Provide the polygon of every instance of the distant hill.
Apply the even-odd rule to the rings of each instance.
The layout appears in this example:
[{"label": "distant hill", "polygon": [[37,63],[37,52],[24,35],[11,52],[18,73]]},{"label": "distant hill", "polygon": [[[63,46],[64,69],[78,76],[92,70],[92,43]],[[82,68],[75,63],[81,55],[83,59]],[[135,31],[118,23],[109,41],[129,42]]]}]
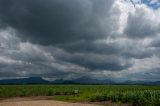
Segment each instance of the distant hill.
[{"label": "distant hill", "polygon": [[15,79],[8,79],[0,80],[0,84],[38,84],[51,83],[49,81],[45,80],[40,77],[31,77],[27,78]]},{"label": "distant hill", "polygon": [[146,85],[160,85],[160,81],[126,81],[121,83],[122,84],[133,84]]},{"label": "distant hill", "polygon": [[72,80],[74,81],[72,82],[79,83],[85,83],[98,84],[113,84],[114,82],[110,80],[107,79],[103,80],[94,79],[86,77],[81,77],[77,79]]},{"label": "distant hill", "polygon": [[75,79],[70,80],[58,79],[54,81],[51,81],[45,80],[40,77],[29,77],[29,78],[13,79],[6,79],[0,80],[0,84],[113,84],[114,82],[110,80],[102,80],[94,79],[87,77],[82,77]]},{"label": "distant hill", "polygon": [[107,80],[102,80],[94,79],[87,77],[80,77],[80,78],[69,80],[65,80],[61,79],[53,81],[53,83],[63,83],[61,84],[66,83],[64,84],[68,83],[79,84],[113,84],[114,82],[110,80],[105,79]]},{"label": "distant hill", "polygon": [[95,79],[87,77],[82,77],[75,79],[70,80],[58,79],[54,81],[52,81],[44,80],[43,78],[39,77],[31,77],[27,78],[13,79],[6,79],[0,80],[0,84],[122,84],[129,85],[133,84],[144,85],[160,85],[160,81],[151,82],[139,81],[127,81],[119,83],[117,83],[111,80],[107,79],[103,80]]}]

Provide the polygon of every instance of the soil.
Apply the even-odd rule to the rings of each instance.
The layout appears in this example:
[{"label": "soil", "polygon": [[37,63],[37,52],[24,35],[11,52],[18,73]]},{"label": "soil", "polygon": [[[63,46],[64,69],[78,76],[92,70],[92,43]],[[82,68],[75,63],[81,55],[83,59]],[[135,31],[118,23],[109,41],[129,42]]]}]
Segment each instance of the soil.
[{"label": "soil", "polygon": [[4,99],[0,99],[0,106],[100,106],[98,105],[91,104],[79,103],[72,103],[57,101],[53,100],[53,97],[45,96],[46,97],[40,96],[42,97],[23,97],[25,98],[20,97],[16,98]]},{"label": "soil", "polygon": [[35,96],[37,97],[24,97],[8,98],[0,98],[0,106],[132,106],[129,104],[120,104],[112,103],[111,101],[101,102],[96,102],[80,103],[73,103],[58,101],[54,100],[54,97],[52,96],[37,96],[39,97]]}]

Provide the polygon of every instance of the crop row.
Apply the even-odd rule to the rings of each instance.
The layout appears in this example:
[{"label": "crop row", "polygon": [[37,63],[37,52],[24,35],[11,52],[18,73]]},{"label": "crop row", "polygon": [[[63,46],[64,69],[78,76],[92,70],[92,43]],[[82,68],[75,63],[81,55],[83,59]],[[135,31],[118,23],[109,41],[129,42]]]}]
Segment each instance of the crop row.
[{"label": "crop row", "polygon": [[[93,102],[110,101],[120,103],[128,103],[132,104],[136,106],[160,106],[160,86],[150,86],[130,85],[0,85],[0,98],[16,97],[29,96],[52,96],[56,95],[56,98],[59,100],[72,101],[89,101]],[[78,94],[76,95],[74,95],[74,90],[78,90]]]}]

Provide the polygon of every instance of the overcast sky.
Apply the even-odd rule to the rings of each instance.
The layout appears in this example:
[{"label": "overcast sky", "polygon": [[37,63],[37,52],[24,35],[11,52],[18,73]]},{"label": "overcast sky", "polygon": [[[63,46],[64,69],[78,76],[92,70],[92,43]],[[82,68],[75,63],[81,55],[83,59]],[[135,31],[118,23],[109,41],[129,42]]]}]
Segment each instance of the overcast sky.
[{"label": "overcast sky", "polygon": [[85,76],[101,79],[110,79],[118,81],[125,80],[136,80],[155,81],[160,80],[160,6],[160,0],[0,0],[0,79],[7,78],[36,77],[42,77],[51,80],[59,78],[70,79]]}]

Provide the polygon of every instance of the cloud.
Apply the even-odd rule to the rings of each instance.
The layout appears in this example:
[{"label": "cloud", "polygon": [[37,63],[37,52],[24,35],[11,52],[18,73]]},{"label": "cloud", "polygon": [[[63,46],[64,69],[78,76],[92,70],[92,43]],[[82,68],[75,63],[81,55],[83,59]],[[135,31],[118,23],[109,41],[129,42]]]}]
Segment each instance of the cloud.
[{"label": "cloud", "polygon": [[148,82],[153,81],[157,81],[158,80],[159,81],[160,80],[159,75],[160,74],[159,71],[160,69],[158,68],[154,68],[150,70],[147,70],[147,72],[141,72],[133,73],[128,75],[127,78],[130,78],[130,80],[137,81],[137,80],[140,81],[150,81]]},{"label": "cloud", "polygon": [[[20,0],[16,1],[12,0],[9,0],[5,1],[0,1],[1,6],[0,9],[1,20],[8,26],[12,27],[19,31],[23,38],[32,42],[46,45],[53,44],[62,43],[80,40],[89,40],[102,38],[106,37],[106,30],[104,30],[102,23],[101,25],[101,20],[107,20],[109,19],[108,15],[114,1],[115,0],[102,0],[97,2],[97,0],[80,0],[82,1],[76,0],[49,0],[51,1],[37,0],[32,1]],[[111,27],[108,24],[108,28]],[[105,25],[107,25],[106,22]]]},{"label": "cloud", "polygon": [[[84,75],[84,71],[87,72],[87,69],[86,69],[75,64],[70,63],[60,60],[54,58],[54,57],[56,54],[56,50],[55,52],[54,50],[55,53],[51,54],[54,47],[51,47],[51,49],[48,47],[38,45],[27,42],[21,42],[21,40],[15,35],[16,33],[11,29],[6,29],[8,30],[1,31],[0,34],[1,43],[0,52],[0,77],[3,78],[25,77],[37,76],[44,77],[51,77],[58,78],[60,77],[71,78],[71,76],[74,77],[78,75]],[[55,47],[59,55],[60,53],[58,47],[57,49]]]},{"label": "cloud", "polygon": [[[159,9],[154,9],[150,7],[145,3],[135,0],[132,2],[129,0],[69,0],[46,0],[48,1],[40,0],[1,0],[0,3],[0,77],[5,78],[39,76],[51,79],[63,78],[67,79],[76,78],[82,76],[88,76],[101,79],[108,78],[117,80],[124,79],[126,80],[131,79],[131,75],[138,79],[141,75],[145,81],[146,76],[142,73],[149,73],[145,70],[159,69],[159,61],[160,57],[159,54],[160,18]],[[149,75],[160,74],[156,71],[150,72]],[[133,4],[135,2],[135,7]],[[159,80],[156,76],[156,79]]]},{"label": "cloud", "polygon": [[69,61],[69,62],[77,64],[86,68],[88,68],[92,70],[106,70],[119,71],[123,69],[125,69],[131,66],[132,65],[131,62],[130,62],[126,60],[121,57],[120,57],[113,55],[105,55],[89,54],[76,54],[72,55],[69,59],[67,56],[67,59],[63,58],[65,61]]},{"label": "cloud", "polygon": [[160,35],[157,35],[157,36],[153,38],[150,44],[151,47],[159,48],[160,46]]},{"label": "cloud", "polygon": [[159,15],[156,12],[156,11],[150,9],[145,6],[139,6],[138,8],[137,6],[134,13],[130,13],[128,17],[126,29],[125,27],[124,31],[128,37],[135,38],[142,38],[142,39],[146,37],[152,37],[159,33],[160,25]]}]

